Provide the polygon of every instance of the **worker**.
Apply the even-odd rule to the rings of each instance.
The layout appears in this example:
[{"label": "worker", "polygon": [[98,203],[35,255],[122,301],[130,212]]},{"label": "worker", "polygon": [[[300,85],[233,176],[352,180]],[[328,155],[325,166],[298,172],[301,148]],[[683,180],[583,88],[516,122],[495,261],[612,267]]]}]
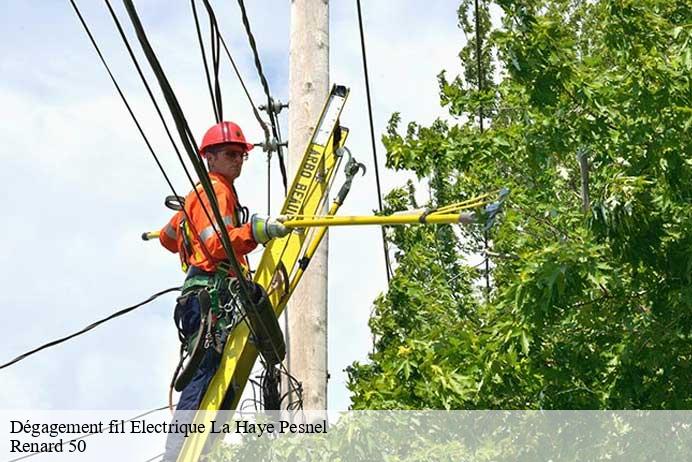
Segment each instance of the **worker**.
[{"label": "worker", "polygon": [[[187,268],[185,282],[175,310],[174,316],[181,341],[185,343],[199,330],[201,320],[200,311],[199,291],[215,282],[218,277],[244,277],[229,270],[228,259],[215,223],[209,221],[214,218],[209,199],[199,183],[194,190],[188,194],[183,203],[185,213],[178,211],[159,234],[160,243],[171,252],[179,254],[183,268]],[[286,236],[290,230],[274,219],[253,214],[248,223],[246,209],[240,205],[233,182],[241,175],[243,164],[254,145],[247,142],[241,129],[236,123],[224,121],[213,126],[205,133],[198,152],[206,161],[217,204],[229,236],[233,252],[241,265],[247,267],[246,255],[260,244],[265,244],[274,238]],[[221,358],[222,344],[220,348],[208,347],[199,366],[183,389],[175,411],[197,410],[207,388],[219,365]],[[174,460],[182,444],[182,440],[169,438],[165,460]],[[228,297],[228,294],[219,293],[220,297]]]}]

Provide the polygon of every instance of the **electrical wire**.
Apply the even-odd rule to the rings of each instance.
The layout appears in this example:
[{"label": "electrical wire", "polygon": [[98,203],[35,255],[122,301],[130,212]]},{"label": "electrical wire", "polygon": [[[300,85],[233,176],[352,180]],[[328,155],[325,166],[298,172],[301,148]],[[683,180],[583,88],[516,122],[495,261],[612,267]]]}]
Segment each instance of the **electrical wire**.
[{"label": "electrical wire", "polygon": [[[105,0],[106,5],[130,56],[160,119],[167,135],[182,166],[188,180],[192,186],[207,216],[211,223],[211,219],[192,178],[172,135],[158,104],[128,41],[121,24],[116,15],[109,0]],[[170,189],[176,197],[180,197],[174,187],[147,137],[110,69],[107,63],[77,6],[73,0],[70,0],[77,15],[92,44],[100,58],[129,113]],[[199,238],[199,234],[196,229],[184,206],[180,211],[183,213],[192,232],[198,239],[202,250],[206,257],[210,258],[210,253],[206,245],[203,240]]]},{"label": "electrical wire", "polygon": [[[294,393],[298,398],[288,402],[285,409],[290,410],[303,409],[302,384],[292,375],[285,370],[278,370],[278,378],[279,396],[278,403],[280,408],[286,400]],[[251,386],[252,398],[247,398],[240,403],[239,408],[240,413],[244,412],[249,408],[255,411],[262,409],[266,409],[265,396],[265,390],[268,385],[267,382],[269,378],[268,370],[265,367],[260,374],[255,376],[255,379],[250,378],[249,381]],[[288,390],[282,394],[281,389],[285,382],[288,386]]]},{"label": "electrical wire", "polygon": [[[371,144],[372,148],[376,182],[379,212],[382,213],[383,209],[381,188],[377,154],[375,138],[370,89],[368,68],[367,65],[366,50],[360,0],[356,0],[361,45],[362,59],[364,73],[369,120]],[[391,282],[392,270],[387,241],[384,226],[381,230],[386,269],[387,283]]]},{"label": "electrical wire", "polygon": [[[210,28],[212,36],[212,48],[220,52],[219,43],[223,48],[228,58],[242,88],[249,102],[255,117],[263,131],[265,136],[265,142],[270,142],[270,133],[266,122],[262,119],[258,109],[242,77],[235,61],[221,33],[215,13],[212,6],[208,0],[204,0],[204,5],[207,11],[210,21]],[[192,0],[192,9],[203,59],[207,81],[215,112],[215,114],[222,113],[220,103],[221,100],[218,77],[218,68],[219,64],[218,55],[213,58],[213,62],[216,73],[215,93],[212,89],[211,80],[201,36],[201,32],[195,6]],[[222,114],[217,117],[217,122],[221,122]]]},{"label": "electrical wire", "polygon": [[[271,184],[270,165],[272,150],[268,149],[267,152],[268,172],[267,179],[267,192],[268,210],[267,214],[271,215]],[[277,149],[280,150],[284,143],[283,143],[281,131],[280,121],[278,114],[274,114],[272,110],[270,117],[272,113],[274,116],[274,123],[276,127],[276,131]],[[279,157],[279,165],[281,170],[283,185],[284,183],[284,194],[287,195],[287,175],[283,157]]]},{"label": "electrical wire", "polygon": [[269,129],[265,121],[261,117],[258,109],[254,102],[234,60],[224,39],[219,30],[219,36],[221,43],[241,85],[251,106],[254,115],[262,129],[265,135],[265,141],[269,142]]},{"label": "electrical wire", "polygon": [[[229,60],[250,103],[254,115],[264,133],[265,145],[267,148],[267,200],[268,204],[267,209],[267,214],[271,214],[271,167],[270,163],[271,157],[271,137],[269,128],[261,117],[257,108],[242,78],[235,62],[220,32],[214,11],[208,0],[204,0],[204,4],[206,8],[210,21],[212,52],[214,55],[214,49],[219,50],[219,43],[221,44]],[[221,98],[218,75],[218,55],[213,58],[213,63],[215,71],[215,83],[216,97],[212,91],[211,80],[204,49],[198,17],[196,11],[194,0],[191,0],[193,14],[203,60],[207,83],[211,96],[217,123],[221,121]],[[281,133],[278,124],[278,119],[274,122],[272,113],[270,111],[269,115],[272,123],[276,123],[277,128],[274,132],[277,136],[278,144],[281,145]],[[285,172],[282,173],[285,179]]]},{"label": "electrical wire", "polygon": [[[251,105],[253,113],[264,133],[265,146],[269,147],[271,143],[271,137],[269,129],[267,125],[261,117],[258,110],[253,101],[226,44],[220,32],[214,11],[208,0],[203,0],[210,20],[210,28],[212,35],[212,48],[219,46],[220,41],[227,55],[245,93]],[[203,59],[208,86],[212,97],[212,103],[214,106],[215,114],[221,113],[220,98],[221,99],[218,81],[218,60],[214,62],[217,73],[215,74],[217,95],[216,100],[211,90],[211,82],[209,72],[207,68],[204,47],[202,41],[199,23],[194,4],[194,0],[191,0],[193,9],[193,13]],[[272,150],[267,148],[267,214],[271,214],[271,167],[270,163]],[[281,144],[280,131],[277,120],[278,143]],[[221,120],[217,115],[217,123]]]},{"label": "electrical wire", "polygon": [[145,300],[132,306],[120,310],[104,318],[94,322],[82,329],[72,334],[47,343],[22,354],[4,364],[0,365],[0,369],[3,369],[23,360],[30,356],[43,350],[57,345],[87,332],[104,323],[113,319],[124,315],[154,300],[160,296],[168,293],[180,290],[180,287],[172,287],[156,293]]},{"label": "electrical wire", "polygon": [[[221,44],[220,46],[221,37],[220,32],[214,11],[208,0],[203,0],[204,5],[209,19],[209,24],[211,51],[212,66],[214,74],[214,83],[212,92],[212,84],[207,62],[204,44],[202,39],[200,26],[195,4],[195,0],[191,0],[191,4],[201,52],[203,64],[210,93],[217,124],[223,121],[223,112],[222,97],[219,76],[220,56]],[[239,203],[238,195],[233,185],[233,193],[236,195],[237,207],[240,211],[245,208]],[[243,223],[246,221],[240,218],[239,222]]]},{"label": "electrical wire", "polygon": [[239,277],[240,285],[245,293],[249,293],[247,289],[247,282],[241,277],[243,273],[231,245],[229,236],[222,217],[210,178],[203,164],[193,135],[177,99],[149,42],[132,0],[123,0],[126,9],[136,32],[137,37],[148,61],[156,77],[175,123],[183,145],[206,193],[215,221],[208,217],[211,224],[216,224],[220,233],[220,240],[232,269]]},{"label": "electrical wire", "polygon": [[[243,277],[243,272],[234,251],[226,228],[219,207],[210,178],[199,157],[198,149],[195,141],[183,112],[166,76],[147,37],[142,24],[132,0],[123,0],[124,4],[144,53],[156,77],[170,110],[184,146],[197,173],[221,233],[221,242],[231,267],[237,278],[242,305],[254,307],[254,303],[250,294],[250,282]],[[281,356],[273,342],[269,339],[270,344],[277,357]],[[255,335],[252,328],[248,322],[249,330]]]},{"label": "electrical wire", "polygon": [[[213,89],[208,65],[197,12],[195,4],[195,0],[191,0],[191,6],[201,54],[209,92],[215,117],[217,124],[223,120],[222,109],[222,103],[218,78],[219,62],[218,57],[215,52],[218,45],[218,33],[215,37],[216,24],[215,17],[209,15],[212,50],[212,63],[215,74],[215,84]],[[209,12],[209,7],[206,8]]]},{"label": "electrical wire", "polygon": [[[143,82],[161,120],[180,162],[205,214],[210,223],[213,227],[214,231],[219,239],[223,242],[223,239],[213,221],[202,199],[201,194],[191,176],[174,141],[159,107],[153,94],[144,76],[120,23],[115,13],[110,4],[109,0],[105,0],[107,6],[116,25],[126,47],[142,81]],[[190,138],[186,139],[189,143],[191,139],[194,152],[190,152],[189,146],[186,147],[196,171],[200,177],[200,181],[204,183],[206,178],[207,183],[210,184],[210,182],[203,165],[200,168],[201,161],[198,157],[196,145],[187,125],[187,123],[183,118],[184,126],[187,130],[186,135]],[[213,260],[209,251],[197,232],[184,207],[181,211],[184,213],[188,223],[201,245],[202,250],[208,260]],[[100,56],[101,54],[87,27],[74,3],[73,4],[75,9],[92,41],[93,44]],[[158,164],[160,165],[157,158],[140,127],[140,133],[145,140]],[[180,133],[179,119],[175,118],[175,113],[173,109],[171,109],[172,112]],[[138,127],[140,126],[131,110],[130,113]],[[175,104],[182,115],[174,95],[172,95]],[[180,135],[183,142],[185,142],[186,138],[181,131]],[[217,200],[213,194],[209,202],[214,202]],[[127,102],[120,91],[121,96],[128,107]],[[176,195],[175,191],[169,181],[169,185]],[[161,69],[157,59],[155,64]],[[164,92],[164,96],[167,96],[164,88],[162,85],[162,89]],[[169,96],[166,98],[170,108]],[[166,178],[166,175],[162,167],[160,167]],[[172,90],[166,81],[171,94]],[[108,67],[102,57],[104,64],[108,69]],[[225,230],[225,224],[220,226]],[[114,80],[117,88],[119,88]],[[208,188],[204,190],[208,192]]]},{"label": "electrical wire", "polygon": [[[154,54],[147,40],[142,26],[131,2],[125,0],[125,6],[136,30],[138,38],[150,63],[158,79],[167,102],[172,113],[182,140],[187,150],[191,160],[199,176],[206,193],[209,198],[211,208],[219,222],[223,224],[218,208],[214,194],[209,192],[210,181],[203,167],[199,168],[201,163],[200,159],[196,156],[197,152],[196,145],[177,101]],[[73,0],[70,0],[72,5],[98,54],[101,59],[126,106],[137,126],[139,130],[166,179],[168,178],[138,122],[118,84],[109,68],[77,6]],[[106,0],[106,3],[136,66],[145,85],[156,107],[160,117],[164,120],[153,95],[142,73],[116,16],[108,0]],[[234,268],[236,274],[242,274],[237,261],[233,252],[226,251],[229,256],[229,260]],[[225,227],[221,226],[222,231],[221,240],[225,248],[230,242],[223,241],[229,241]],[[241,289],[246,281],[240,276],[239,280]],[[247,293],[244,298],[251,304],[252,303]],[[207,216],[210,222],[213,222],[207,211]],[[12,362],[14,362],[24,358],[19,358]],[[272,344],[272,348],[276,349],[275,345]],[[171,139],[170,132],[167,131]],[[169,181],[169,186],[172,186]],[[36,351],[46,347],[45,346]]]},{"label": "electrical wire", "polygon": [[267,100],[267,112],[269,116],[272,129],[272,133],[277,142],[277,151],[283,182],[285,193],[287,193],[287,173],[281,143],[281,135],[277,127],[277,118],[274,109],[273,99],[271,95],[268,83],[264,73],[257,48],[256,41],[251,29],[244,2],[243,0],[238,0],[238,4],[241,10],[242,20],[254,58],[255,65]]},{"label": "electrical wire", "polygon": [[248,37],[249,43],[253,53],[254,61],[265,95],[267,98],[268,110],[271,110],[272,100],[268,83],[262,67],[257,48],[256,41],[251,29],[243,0],[238,0],[238,2],[242,16],[242,21]]}]

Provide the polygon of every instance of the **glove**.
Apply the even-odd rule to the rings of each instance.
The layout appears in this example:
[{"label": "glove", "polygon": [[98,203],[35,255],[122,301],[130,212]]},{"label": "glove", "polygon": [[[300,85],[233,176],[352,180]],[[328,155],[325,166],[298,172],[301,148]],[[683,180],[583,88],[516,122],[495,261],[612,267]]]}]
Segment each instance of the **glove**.
[{"label": "glove", "polygon": [[276,219],[253,214],[251,218],[251,226],[253,237],[257,243],[265,244],[272,239],[277,238],[284,237],[289,234],[291,230],[285,226]]}]

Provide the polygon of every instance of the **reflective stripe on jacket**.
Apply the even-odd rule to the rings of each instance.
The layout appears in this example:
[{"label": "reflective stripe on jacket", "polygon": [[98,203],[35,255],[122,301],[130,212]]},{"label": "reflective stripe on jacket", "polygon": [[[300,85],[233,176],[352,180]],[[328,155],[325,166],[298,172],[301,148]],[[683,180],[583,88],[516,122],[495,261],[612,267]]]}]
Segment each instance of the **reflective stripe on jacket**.
[{"label": "reflective stripe on jacket", "polygon": [[[192,250],[191,255],[186,255],[186,263],[210,272],[215,271],[218,263],[227,259],[223,246],[218,234],[207,217],[197,195],[193,189],[185,199],[185,209],[191,223],[185,223]],[[220,212],[229,235],[232,247],[239,261],[246,264],[245,255],[255,249],[257,245],[252,235],[251,224],[237,225],[236,209],[238,205],[238,201],[231,184],[221,175],[217,173],[210,173],[210,178],[214,189]],[[184,234],[181,229],[181,225],[184,221],[185,215],[179,210],[161,230],[159,237],[160,243],[171,252],[185,254]],[[214,221],[214,216],[207,197],[201,185],[196,185],[204,206]],[[200,243],[199,238],[204,243],[205,249]]]}]

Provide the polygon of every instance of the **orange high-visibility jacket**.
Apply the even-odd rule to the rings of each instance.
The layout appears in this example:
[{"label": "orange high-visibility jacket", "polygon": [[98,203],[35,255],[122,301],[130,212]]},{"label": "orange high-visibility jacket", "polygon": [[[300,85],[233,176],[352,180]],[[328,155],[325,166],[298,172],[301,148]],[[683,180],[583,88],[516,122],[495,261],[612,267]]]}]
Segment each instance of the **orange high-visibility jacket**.
[{"label": "orange high-visibility jacket", "polygon": [[[180,253],[182,261],[187,264],[209,272],[216,271],[218,263],[227,259],[222,243],[217,233],[207,217],[197,195],[193,189],[185,199],[185,210],[190,219],[190,223],[185,223],[185,215],[179,210],[161,230],[159,236],[160,243],[167,249],[174,253]],[[222,175],[213,172],[209,174],[223,220],[229,235],[234,252],[240,263],[247,265],[245,255],[255,249],[257,244],[253,237],[250,223],[239,225],[237,213],[238,201],[232,186]],[[207,197],[201,185],[197,184],[197,189],[204,205],[213,220],[214,216]],[[186,237],[190,246],[185,245]],[[190,248],[191,252],[186,251]]]}]

